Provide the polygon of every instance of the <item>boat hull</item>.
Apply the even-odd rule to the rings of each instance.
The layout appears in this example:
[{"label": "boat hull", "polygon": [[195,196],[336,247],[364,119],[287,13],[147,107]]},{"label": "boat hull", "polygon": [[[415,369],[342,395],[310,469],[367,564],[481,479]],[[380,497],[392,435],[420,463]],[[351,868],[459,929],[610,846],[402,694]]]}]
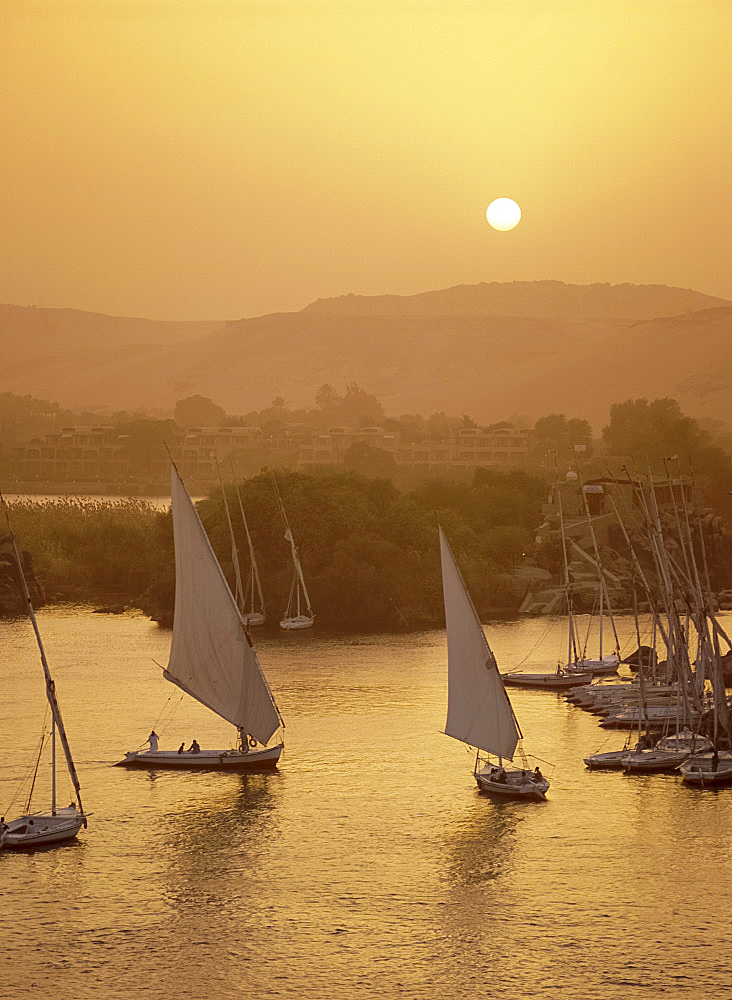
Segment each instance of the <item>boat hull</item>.
[{"label": "boat hull", "polygon": [[593,754],[584,759],[584,762],[589,769],[594,770],[622,770],[624,766],[624,760],[628,755],[628,749],[622,749],[622,750]]},{"label": "boat hull", "polygon": [[248,614],[243,614],[242,617],[243,624],[248,628],[263,626],[266,622],[266,615],[259,613],[250,613]]},{"label": "boat hull", "polygon": [[4,848],[27,850],[65,842],[76,837],[86,820],[74,807],[57,810],[56,814],[46,813],[36,813],[23,816],[9,822],[5,831]]},{"label": "boat hull", "polygon": [[623,769],[628,774],[675,773],[678,768],[690,755],[689,751],[642,750],[626,754],[623,763]]},{"label": "boat hull", "polygon": [[592,676],[589,672],[584,674],[566,674],[548,673],[544,674],[510,673],[501,675],[504,683],[512,686],[553,690],[565,690],[592,682]]},{"label": "boat hull", "polygon": [[715,769],[711,754],[692,757],[684,762],[679,769],[681,773],[684,783],[697,787],[704,788],[720,787],[732,784],[732,755],[721,755]]},{"label": "boat hull", "polygon": [[483,769],[474,773],[475,778],[480,791],[501,799],[544,801],[550,784],[547,779],[543,777],[537,781],[528,774],[524,777],[520,771],[506,771],[506,781],[500,782],[492,779],[490,773],[491,769]]},{"label": "boat hull", "polygon": [[199,771],[263,771],[275,769],[285,745],[279,743],[277,746],[260,750],[251,750],[246,753],[233,750],[202,750],[198,753],[170,751],[135,751],[127,753],[124,759],[115,765],[130,768]]},{"label": "boat hull", "polygon": [[279,624],[282,629],[287,631],[308,629],[312,627],[314,623],[314,619],[307,616],[301,616],[283,619]]},{"label": "boat hull", "polygon": [[593,676],[605,676],[617,673],[620,662],[619,658],[615,654],[598,659],[585,659],[578,662],[577,666],[584,671],[592,673]]}]

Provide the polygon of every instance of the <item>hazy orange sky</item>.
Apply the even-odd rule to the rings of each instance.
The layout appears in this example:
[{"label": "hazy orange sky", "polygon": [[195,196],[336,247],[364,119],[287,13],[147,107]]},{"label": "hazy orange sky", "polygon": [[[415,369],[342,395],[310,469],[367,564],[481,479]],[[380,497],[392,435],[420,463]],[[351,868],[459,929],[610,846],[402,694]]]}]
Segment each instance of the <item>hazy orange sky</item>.
[{"label": "hazy orange sky", "polygon": [[[346,293],[407,293],[474,281],[554,278],[574,282],[661,282],[732,298],[730,179],[732,110],[729,57],[732,20],[731,0],[440,0],[323,0],[5,0],[0,4],[1,224],[0,301],[166,318],[227,318],[300,308],[314,298]],[[485,207],[497,196],[510,196],[520,203],[524,219],[513,233],[493,232],[484,220]]]}]

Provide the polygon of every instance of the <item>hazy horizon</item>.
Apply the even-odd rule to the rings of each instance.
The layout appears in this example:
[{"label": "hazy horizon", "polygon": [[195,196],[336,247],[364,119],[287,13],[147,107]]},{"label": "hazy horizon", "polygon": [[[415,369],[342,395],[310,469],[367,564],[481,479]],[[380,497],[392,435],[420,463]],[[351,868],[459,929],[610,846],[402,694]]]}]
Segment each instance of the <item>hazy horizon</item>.
[{"label": "hazy horizon", "polygon": [[102,309],[93,310],[73,305],[56,305],[37,302],[29,303],[2,301],[0,306],[46,310],[81,312],[122,319],[137,320],[151,320],[158,323],[185,324],[222,324],[243,320],[263,318],[280,313],[300,313],[322,302],[335,302],[352,298],[367,300],[392,299],[410,299],[462,289],[471,289],[484,284],[503,286],[518,284],[559,284],[570,288],[587,289],[599,286],[614,288],[626,286],[636,288],[668,289],[672,291],[690,292],[717,298],[726,304],[732,304],[732,298],[728,299],[697,288],[674,286],[664,283],[607,282],[601,281],[578,283],[565,282],[560,279],[542,278],[499,282],[462,282],[451,286],[400,292],[375,292],[368,294],[348,291],[325,297],[313,297],[303,304],[289,309],[275,309],[270,312],[248,316],[233,316],[201,317],[118,314]]},{"label": "hazy horizon", "polygon": [[[162,319],[236,318],[301,309],[313,300],[345,294],[403,294],[483,281],[558,280],[570,283],[665,284],[732,299],[732,270],[723,251],[730,228],[727,46],[732,10],[726,3],[532,2],[388,3],[226,0],[111,0],[105,3],[7,0],[0,15],[5,53],[0,73],[6,152],[0,166],[5,193],[0,301]],[[514,232],[496,233],[485,224],[485,207],[499,195],[517,199],[524,216]]]}]

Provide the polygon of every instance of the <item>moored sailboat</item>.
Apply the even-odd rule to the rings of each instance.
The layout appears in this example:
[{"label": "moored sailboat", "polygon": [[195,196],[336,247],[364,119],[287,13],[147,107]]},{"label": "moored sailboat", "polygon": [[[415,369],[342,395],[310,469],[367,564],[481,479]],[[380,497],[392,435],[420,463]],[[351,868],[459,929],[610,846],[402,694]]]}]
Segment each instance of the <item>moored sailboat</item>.
[{"label": "moored sailboat", "polygon": [[230,534],[232,562],[235,578],[235,600],[241,612],[243,624],[249,628],[265,625],[266,617],[263,594],[251,536],[238,485],[235,480],[235,487],[241,517],[247,539],[250,562],[249,576],[246,591],[243,586],[240,561],[226,491],[217,461],[217,467],[226,517]]},{"label": "moored sailboat", "polygon": [[[30,812],[31,798],[33,786],[27,800],[24,814],[8,822],[0,821],[0,846],[7,848],[29,849],[54,845],[74,838],[87,823],[81,800],[80,785],[56,693],[55,683],[51,675],[35,614],[16,539],[11,526],[8,508],[1,493],[0,500],[4,510],[22,591],[37,643],[44,675],[46,694],[51,714],[51,806],[49,811]],[[68,807],[57,806],[57,739],[61,744],[68,772],[76,798]],[[39,759],[43,749],[42,738]]]},{"label": "moored sailboat", "polygon": [[[504,761],[512,762],[522,735],[494,657],[442,527],[439,530],[448,651],[448,707],[445,734],[476,749],[474,776],[480,789],[501,798],[544,800],[550,783],[539,771],[505,766]],[[490,760],[490,754],[497,758],[497,765]]]},{"label": "moored sailboat", "polygon": [[238,483],[236,489],[240,512],[248,544],[250,560],[250,570],[246,593],[243,595],[241,604],[243,621],[247,627],[256,627],[266,624],[266,615],[263,594],[252,540],[247,520],[245,515]]},{"label": "moored sailboat", "polygon": [[277,485],[273,474],[273,481],[280,509],[285,525],[285,539],[290,543],[293,568],[293,574],[287,608],[284,617],[279,623],[281,628],[286,631],[292,631],[308,629],[313,626],[315,617],[306,586],[299,554]]},{"label": "moored sailboat", "polygon": [[199,770],[245,770],[275,768],[283,749],[283,742],[267,747],[277,730],[284,728],[275,700],[264,675],[247,628],[198,515],[175,465],[171,462],[171,491],[176,567],[175,613],[169,662],[163,676],[237,729],[237,744],[230,749],[158,750],[156,745],[148,750],[128,752],[119,765],[130,767]]},{"label": "moored sailboat", "polygon": [[567,554],[561,494],[557,489],[560,519],[560,525],[564,559],[565,584],[564,589],[568,615],[568,649],[566,666],[559,662],[554,672],[526,673],[516,671],[503,674],[503,681],[510,686],[566,691],[592,681],[593,673],[591,669],[585,669],[579,665],[579,654],[577,646],[576,627]]}]

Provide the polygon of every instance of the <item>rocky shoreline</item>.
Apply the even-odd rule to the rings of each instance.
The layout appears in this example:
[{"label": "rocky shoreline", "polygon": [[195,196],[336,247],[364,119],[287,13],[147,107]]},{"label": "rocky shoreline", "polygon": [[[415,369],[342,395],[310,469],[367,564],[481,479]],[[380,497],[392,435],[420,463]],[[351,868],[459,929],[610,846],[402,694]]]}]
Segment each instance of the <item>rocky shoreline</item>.
[{"label": "rocky shoreline", "polygon": [[[0,616],[12,616],[24,613],[26,609],[22,588],[22,580],[18,567],[13,546],[9,536],[0,538]],[[46,601],[44,590],[36,576],[30,552],[22,550],[21,555],[24,576],[27,582],[33,604],[37,607],[44,605]]]}]

